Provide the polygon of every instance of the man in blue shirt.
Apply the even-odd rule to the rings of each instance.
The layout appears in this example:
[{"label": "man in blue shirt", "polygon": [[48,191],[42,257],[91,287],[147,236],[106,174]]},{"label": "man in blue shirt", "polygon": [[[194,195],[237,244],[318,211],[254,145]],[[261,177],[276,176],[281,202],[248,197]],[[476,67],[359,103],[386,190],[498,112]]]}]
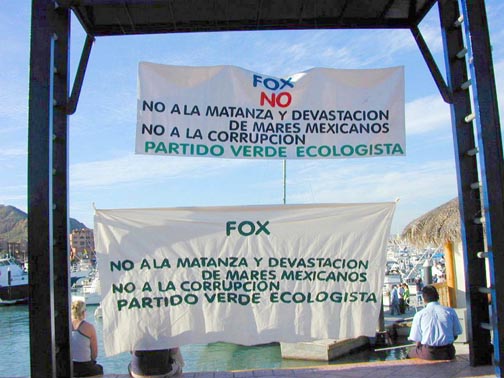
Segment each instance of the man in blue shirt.
[{"label": "man in blue shirt", "polygon": [[428,285],[423,288],[422,295],[426,307],[415,314],[408,339],[416,342],[416,347],[411,350],[408,354],[408,358],[419,358],[429,360],[450,360],[455,358],[455,350],[453,343],[462,332],[462,328],[456,312],[451,308],[440,305],[438,292],[434,286]]}]

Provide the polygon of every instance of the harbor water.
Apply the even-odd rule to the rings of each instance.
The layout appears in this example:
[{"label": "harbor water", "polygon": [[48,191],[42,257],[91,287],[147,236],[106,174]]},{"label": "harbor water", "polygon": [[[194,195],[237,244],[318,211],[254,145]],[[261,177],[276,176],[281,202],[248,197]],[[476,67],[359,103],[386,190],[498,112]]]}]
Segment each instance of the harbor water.
[{"label": "harbor water", "polygon": [[[292,360],[282,359],[279,344],[273,344],[248,347],[225,343],[214,343],[205,345],[184,345],[181,349],[186,364],[184,372],[221,371],[305,367],[317,365],[332,364],[339,364],[351,362],[387,360],[394,360],[404,358],[406,353],[404,348],[377,352],[366,350],[343,357],[337,360],[328,362],[301,360]],[[0,352],[5,356],[0,367],[0,377],[30,377],[29,326],[28,305],[20,305],[0,307]],[[102,324],[101,319],[94,319],[94,313],[96,306],[88,306],[87,320],[96,326],[99,343],[99,353],[98,362],[103,365],[105,373],[127,374],[127,367],[130,357],[128,352],[106,358],[103,349]]]}]

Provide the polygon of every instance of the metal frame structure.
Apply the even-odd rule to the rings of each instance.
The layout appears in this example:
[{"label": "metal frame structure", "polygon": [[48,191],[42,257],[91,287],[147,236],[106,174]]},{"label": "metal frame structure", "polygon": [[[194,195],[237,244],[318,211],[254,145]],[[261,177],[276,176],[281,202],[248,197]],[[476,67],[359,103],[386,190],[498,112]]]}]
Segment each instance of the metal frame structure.
[{"label": "metal frame structure", "polygon": [[[98,36],[126,34],[171,33],[206,31],[243,30],[374,28],[397,28],[410,29],[444,99],[451,107],[465,266],[470,348],[470,362],[472,366],[494,364],[496,375],[500,376],[504,366],[504,331],[504,232],[504,173],[502,147],[495,83],[484,0],[330,0],[326,1],[306,0],[238,0],[229,2],[225,0],[32,0],[29,106],[28,207],[30,286],[30,349],[32,377],[72,377],[69,309],[70,305],[68,224],[68,117],[75,111],[93,41]],[[443,78],[418,28],[420,22],[435,4],[438,4],[444,47],[447,83]],[[88,34],[72,91],[69,97],[69,48],[71,11],[75,14]]]}]

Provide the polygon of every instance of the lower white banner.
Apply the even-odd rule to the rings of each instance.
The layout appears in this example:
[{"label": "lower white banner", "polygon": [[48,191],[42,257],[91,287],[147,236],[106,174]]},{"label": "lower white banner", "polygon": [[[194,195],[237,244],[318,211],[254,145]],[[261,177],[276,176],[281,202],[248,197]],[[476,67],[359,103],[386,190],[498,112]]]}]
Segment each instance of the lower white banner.
[{"label": "lower white banner", "polygon": [[380,309],[386,259],[386,250],[395,203],[293,205],[142,209],[95,210],[95,238],[102,297],[104,345],[106,356],[137,349],[147,350],[220,341],[246,345],[262,344],[276,341],[295,342],[329,338],[336,339],[375,335]]}]

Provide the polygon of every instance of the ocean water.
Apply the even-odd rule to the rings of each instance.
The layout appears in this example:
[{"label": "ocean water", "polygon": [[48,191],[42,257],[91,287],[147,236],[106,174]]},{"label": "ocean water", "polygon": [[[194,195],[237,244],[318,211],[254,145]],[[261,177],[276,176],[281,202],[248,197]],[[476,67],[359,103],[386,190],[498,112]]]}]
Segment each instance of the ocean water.
[{"label": "ocean water", "polygon": [[[241,370],[252,369],[266,369],[299,367],[367,361],[392,360],[404,358],[406,352],[404,348],[378,352],[366,350],[346,356],[335,361],[328,362],[300,360],[290,360],[282,359],[279,344],[272,344],[249,347],[226,343],[213,343],[202,345],[184,345],[181,349],[186,364],[184,371],[188,372]],[[30,377],[29,332],[29,323],[28,306],[22,305],[20,306],[0,306],[0,353],[9,358],[3,358],[0,367],[0,377]],[[129,352],[105,358],[102,342],[102,326],[101,319],[94,319],[94,312],[96,306],[88,306],[87,320],[95,325],[97,331],[99,343],[99,351],[98,362],[103,365],[105,373],[127,374],[127,367],[129,360]]]}]

